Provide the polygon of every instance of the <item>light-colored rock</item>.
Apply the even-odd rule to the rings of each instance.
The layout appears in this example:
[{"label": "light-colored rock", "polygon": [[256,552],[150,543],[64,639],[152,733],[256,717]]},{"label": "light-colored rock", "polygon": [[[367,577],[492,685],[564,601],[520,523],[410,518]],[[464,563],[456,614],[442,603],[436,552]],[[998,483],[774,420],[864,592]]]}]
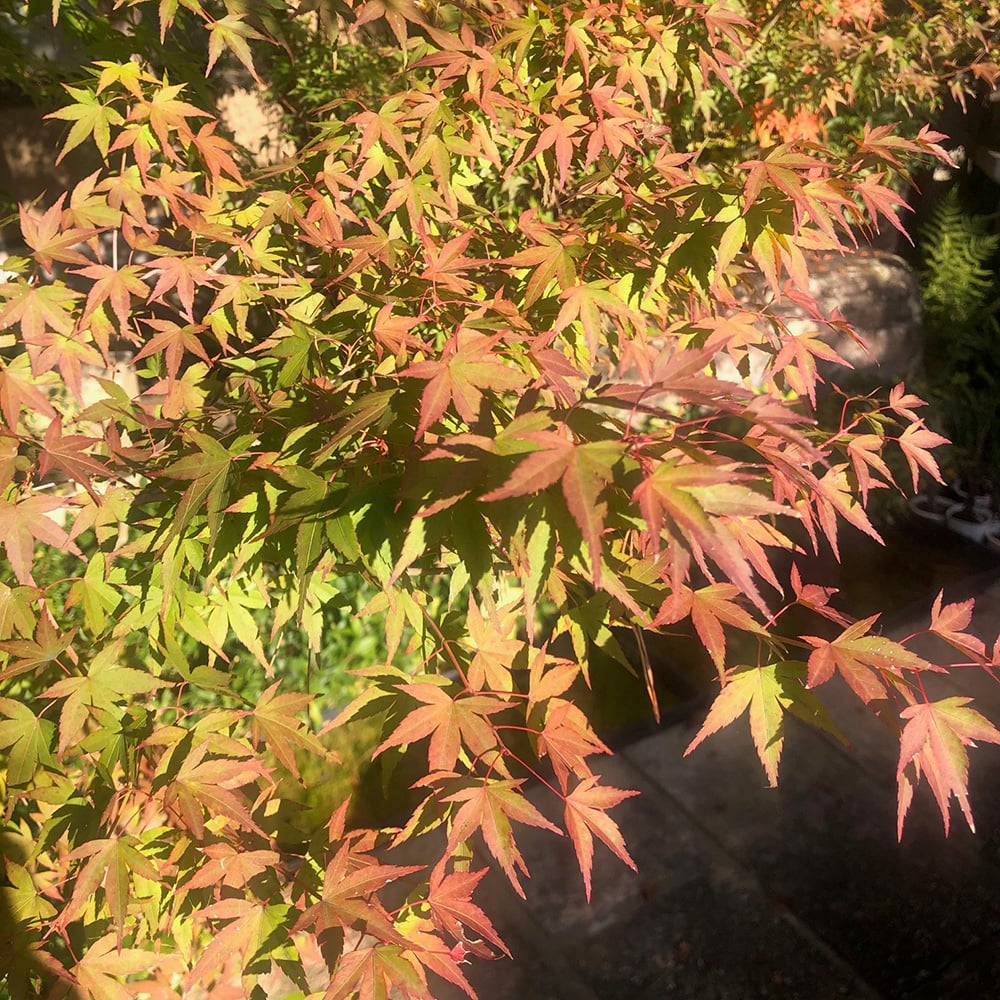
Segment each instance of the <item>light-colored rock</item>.
[{"label": "light-colored rock", "polygon": [[840,255],[827,255],[809,260],[810,292],[818,304],[820,316],[827,319],[839,316],[854,328],[857,339],[837,329],[836,325],[818,321],[801,305],[786,297],[775,303],[759,281],[757,293],[769,312],[782,320],[793,334],[817,333],[854,367],[854,373],[833,363],[821,362],[817,366],[821,376],[838,382],[861,381],[872,386],[890,386],[914,376],[921,369],[923,350],[923,311],[919,285],[909,263],[894,254],[865,251]]},{"label": "light-colored rock", "polygon": [[231,133],[236,144],[249,152],[256,163],[261,166],[276,163],[293,155],[296,151],[294,144],[283,132],[281,126],[281,112],[278,106],[267,101],[258,89],[237,88],[220,98],[217,107],[224,128]]}]

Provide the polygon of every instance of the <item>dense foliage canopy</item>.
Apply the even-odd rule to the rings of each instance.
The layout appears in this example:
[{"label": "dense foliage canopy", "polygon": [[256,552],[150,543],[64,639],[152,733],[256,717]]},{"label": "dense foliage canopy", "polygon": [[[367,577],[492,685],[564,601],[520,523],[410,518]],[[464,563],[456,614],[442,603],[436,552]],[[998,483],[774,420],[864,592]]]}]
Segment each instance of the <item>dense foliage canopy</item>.
[{"label": "dense foliage canopy", "polygon": [[[870,117],[873,96],[930,108],[945,82],[960,90],[997,72],[983,57],[998,13],[988,4],[781,3],[422,3],[401,0],[308,3],[172,0],[89,6],[55,2],[51,13],[100,60],[66,86],[64,151],[89,148],[99,166],[67,192],[19,210],[26,256],[7,259],[0,300],[0,737],[6,906],[15,944],[0,955],[10,996],[259,996],[280,970],[289,990],[326,999],[432,996],[438,978],[469,988],[461,966],[507,950],[473,896],[486,864],[497,864],[521,892],[518,823],[567,834],[588,896],[595,838],[631,865],[612,811],[631,792],[602,784],[592,759],[606,750],[579,703],[596,652],[643,674],[656,710],[652,664],[629,664],[618,640],[691,624],[718,673],[719,693],[692,747],[745,713],[768,781],[777,781],[786,713],[832,730],[820,689],[836,672],[898,735],[900,828],[918,780],[929,783],[947,827],[952,796],[970,824],[966,746],[1000,736],[963,698],[930,699],[921,678],[938,667],[831,606],[832,591],[797,568],[803,552],[837,544],[843,526],[878,536],[865,511],[871,490],[939,475],[919,398],[897,385],[884,399],[843,397],[833,428],[815,418],[844,321],[815,312],[815,330],[787,329],[767,311],[771,297],[810,305],[808,271],[815,254],[845,252],[885,222],[902,228],[900,184],[916,161],[944,156],[928,126],[905,135]],[[267,169],[252,167],[220,130],[208,86],[183,76],[191,60],[213,81],[223,65],[265,74],[292,46],[292,15],[308,18],[302,31],[359,71],[358,89],[317,102],[297,155]],[[413,808],[376,829],[320,792],[324,772],[342,767],[324,741],[332,728],[374,727],[373,755],[417,761]],[[356,695],[322,731],[308,711],[316,678],[284,675],[289,649],[307,649],[322,678],[332,621],[375,621],[383,631]],[[1000,654],[965,632],[971,609],[938,603],[929,627],[971,664],[997,665]],[[111,367],[119,350],[131,350],[146,382],[134,397],[109,378],[85,401],[84,373]],[[880,86],[826,83],[846,59]],[[530,778],[542,783],[554,808],[545,815],[524,794]],[[417,843],[429,867],[399,862],[393,851]],[[816,624],[784,631],[792,607]],[[797,106],[829,121],[805,131]],[[176,32],[186,59],[168,59]]]}]

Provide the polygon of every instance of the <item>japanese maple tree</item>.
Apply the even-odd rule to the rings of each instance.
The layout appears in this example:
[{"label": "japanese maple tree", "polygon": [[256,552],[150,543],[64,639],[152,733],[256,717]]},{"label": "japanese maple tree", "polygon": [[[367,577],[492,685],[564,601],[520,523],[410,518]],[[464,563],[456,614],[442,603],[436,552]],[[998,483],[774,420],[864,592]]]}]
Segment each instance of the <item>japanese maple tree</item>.
[{"label": "japanese maple tree", "polygon": [[[870,491],[939,476],[919,399],[898,385],[885,400],[845,398],[838,427],[817,423],[818,362],[838,360],[823,332],[844,327],[816,311],[814,332],[789,331],[745,287],[809,305],[808,268],[815,252],[842,253],[883,221],[899,224],[893,187],[916,157],[941,156],[938,134],[867,126],[836,148],[811,139],[757,148],[737,162],[679,142],[673,119],[741,95],[735,80],[756,34],[736,5],[612,2],[434,4],[399,0],[316,3],[332,45],[395,45],[402,67],[376,105],[345,96],[324,112],[310,143],[277,167],[251,168],[186,81],[140,60],[100,61],[67,89],[65,151],[89,145],[102,166],[66,192],[20,212],[26,256],[6,260],[0,303],[0,774],[5,793],[3,848],[13,945],[0,956],[10,996],[246,994],[279,970],[303,996],[431,997],[442,978],[475,996],[462,967],[508,951],[474,893],[494,863],[520,893],[527,870],[517,839],[525,823],[565,837],[589,897],[595,849],[632,863],[613,811],[632,791],[604,785],[593,761],[608,751],[577,702],[595,651],[626,663],[616,628],[639,637],[689,621],[718,672],[719,693],[692,747],[745,713],[768,781],[777,782],[786,714],[835,730],[822,705],[823,684],[838,672],[860,700],[897,725],[900,825],[924,776],[947,824],[953,797],[971,826],[966,747],[1000,735],[964,698],[928,698],[923,673],[946,669],[835,609],[823,580],[803,580],[802,555],[837,542],[842,525],[878,537],[865,509]],[[306,712],[314,694],[291,687],[275,666],[294,632],[320,653],[323,613],[347,574],[364,580],[372,595],[362,613],[385,623],[386,657],[360,669],[361,691],[326,727],[377,726],[373,755],[417,761],[413,805],[385,827],[366,828],[343,800],[315,818],[316,773],[339,766]],[[256,74],[255,60],[297,10],[283,1],[130,0],[114,25],[201,32],[207,72],[227,58]],[[968,665],[998,666],[1000,654],[966,632],[972,608],[938,601],[929,625]],[[135,399],[109,379],[98,402],[82,402],[83,366],[110,367],[114,349],[132,350],[147,383]],[[790,607],[816,617],[814,629],[783,631]],[[885,457],[897,448],[913,476],[896,484]],[[551,797],[547,813],[524,794],[533,780]],[[258,696],[241,695],[239,672],[259,674]],[[398,851],[422,843],[426,868]],[[651,662],[641,654],[643,672],[657,712]]]}]

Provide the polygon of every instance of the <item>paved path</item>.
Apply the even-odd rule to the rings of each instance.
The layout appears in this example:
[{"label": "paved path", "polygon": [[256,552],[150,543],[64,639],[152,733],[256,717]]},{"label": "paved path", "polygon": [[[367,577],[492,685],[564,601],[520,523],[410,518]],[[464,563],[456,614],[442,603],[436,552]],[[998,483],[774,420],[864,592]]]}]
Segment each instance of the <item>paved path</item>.
[{"label": "paved path", "polygon": [[[845,689],[826,689],[826,700],[853,747],[796,724],[788,727],[779,789],[767,789],[744,722],[709,739],[687,760],[681,757],[704,713],[628,745],[602,768],[606,784],[642,791],[614,812],[640,870],[636,876],[598,844],[592,905],[587,906],[572,850],[549,834],[525,827],[519,838],[532,875],[524,905],[499,877],[483,884],[486,903],[516,961],[476,962],[468,973],[482,1000],[716,1000],[874,998],[992,1000],[1000,996],[1000,747],[983,746],[972,754],[972,792],[979,833],[973,837],[957,814],[947,841],[926,787],[917,796],[901,845],[896,843],[894,781],[897,745]],[[948,601],[976,595],[978,630],[991,645],[1000,629],[1000,582],[993,572],[945,591]],[[991,719],[1000,719],[1000,687],[978,670],[948,681],[948,692],[973,694]],[[926,623],[930,600],[895,618],[889,634],[903,636]],[[545,798],[539,789],[535,803],[544,809]]]}]

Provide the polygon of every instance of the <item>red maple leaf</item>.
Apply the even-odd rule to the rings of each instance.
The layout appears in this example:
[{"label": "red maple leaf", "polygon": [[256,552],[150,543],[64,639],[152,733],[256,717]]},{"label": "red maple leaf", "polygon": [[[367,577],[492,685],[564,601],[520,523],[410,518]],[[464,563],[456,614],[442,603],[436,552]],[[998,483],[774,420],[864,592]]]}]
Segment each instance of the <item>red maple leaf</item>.
[{"label": "red maple leaf", "polygon": [[640,793],[633,790],[625,790],[599,785],[598,777],[590,777],[581,781],[565,799],[565,819],[567,831],[573,843],[583,876],[587,901],[591,896],[591,879],[593,859],[593,834],[603,841],[613,853],[636,872],[637,868],[627,850],[619,826],[608,816],[606,811],[624,800]]},{"label": "red maple leaf", "polygon": [[62,421],[60,416],[56,416],[50,423],[46,431],[39,454],[39,474],[44,476],[53,469],[59,469],[69,477],[84,487],[97,504],[99,500],[91,482],[91,476],[109,476],[110,472],[106,465],[94,456],[86,453],[88,449],[99,443],[99,439],[89,437],[82,435],[63,435],[62,430]]},{"label": "red maple leaf", "polygon": [[902,836],[903,823],[912,797],[913,785],[906,769],[912,764],[916,780],[925,775],[940,809],[946,835],[949,830],[951,796],[956,798],[970,829],[976,832],[968,797],[968,755],[966,749],[977,740],[1000,743],[1000,732],[981,714],[967,706],[972,699],[964,697],[951,697],[935,702],[921,703],[904,708],[901,714],[907,721],[902,734],[897,779],[899,786],[898,835]]},{"label": "red maple leaf", "polygon": [[44,267],[51,270],[53,262],[72,263],[86,263],[86,256],[76,247],[98,233],[98,228],[62,228],[62,206],[67,196],[65,192],[42,216],[32,215],[28,208],[22,204],[19,208],[21,228],[25,243],[32,249],[34,259]]},{"label": "red maple leaf", "polygon": [[963,653],[970,653],[979,657],[986,657],[986,650],[984,642],[976,636],[962,630],[970,624],[975,603],[973,599],[942,606],[943,591],[940,591],[932,605],[930,631],[937,635]]},{"label": "red maple leaf", "polygon": [[445,866],[448,859],[443,859],[431,873],[427,900],[435,927],[466,946],[474,954],[487,958],[495,957],[492,951],[481,943],[487,941],[509,957],[510,953],[487,916],[478,905],[472,902],[471,896],[489,869],[483,869],[477,872],[465,872],[455,871],[445,874]]},{"label": "red maple leaf", "polygon": [[452,853],[477,830],[481,831],[487,847],[500,864],[516,892],[524,899],[524,892],[517,875],[518,868],[524,875],[528,874],[525,862],[515,843],[510,824],[511,820],[549,830],[561,836],[563,832],[543,816],[519,790],[525,779],[504,779],[479,781],[472,788],[463,789],[445,798],[444,802],[460,802],[464,803],[454,816],[448,842],[448,852]]},{"label": "red maple leaf", "polygon": [[488,717],[509,707],[507,703],[489,695],[477,695],[454,698],[434,683],[396,684],[398,689],[423,703],[423,707],[410,711],[391,735],[378,746],[372,756],[376,757],[390,747],[412,743],[427,737],[431,737],[428,753],[429,768],[433,771],[452,771],[463,746],[476,757],[495,747],[498,743],[495,730]]},{"label": "red maple leaf", "polygon": [[461,330],[446,347],[442,360],[419,361],[402,372],[404,376],[429,380],[421,399],[420,417],[416,431],[418,438],[445,414],[450,402],[464,422],[471,425],[477,419],[484,390],[516,390],[524,387],[528,378],[523,372],[505,363],[494,351],[499,336],[487,337],[475,331]]},{"label": "red maple leaf", "polygon": [[56,522],[48,517],[48,513],[66,505],[65,498],[35,494],[13,502],[0,498],[0,539],[3,543],[12,569],[18,582],[25,585],[34,586],[31,570],[35,543],[41,542],[79,554],[79,550],[70,542],[66,533]]},{"label": "red maple leaf", "polygon": [[898,643],[869,633],[879,615],[875,615],[851,625],[832,641],[806,635],[801,637],[815,648],[808,659],[808,687],[813,688],[826,682],[838,670],[852,689],[866,703],[886,697],[886,686],[880,675],[883,670],[901,677],[902,670],[923,671],[942,670]]},{"label": "red maple leaf", "polygon": [[593,774],[586,761],[587,757],[596,754],[605,754],[611,752],[592,730],[586,716],[577,706],[568,701],[553,697],[548,706],[544,727],[538,738],[538,757],[548,755],[561,789],[566,790],[570,772],[581,778],[588,778]]},{"label": "red maple leaf", "polygon": [[624,453],[625,447],[621,441],[595,441],[577,444],[568,428],[561,430],[525,431],[515,436],[520,440],[540,446],[520,462],[502,486],[483,495],[481,499],[488,502],[532,494],[559,482],[570,513],[580,530],[590,558],[593,582],[599,586],[601,578],[601,538],[607,506],[598,499],[614,476],[613,469]]},{"label": "red maple leaf", "polygon": [[908,426],[897,441],[902,450],[910,468],[914,492],[918,489],[919,469],[923,468],[939,483],[943,481],[937,462],[928,449],[948,444],[948,439],[926,428],[922,421]]}]

